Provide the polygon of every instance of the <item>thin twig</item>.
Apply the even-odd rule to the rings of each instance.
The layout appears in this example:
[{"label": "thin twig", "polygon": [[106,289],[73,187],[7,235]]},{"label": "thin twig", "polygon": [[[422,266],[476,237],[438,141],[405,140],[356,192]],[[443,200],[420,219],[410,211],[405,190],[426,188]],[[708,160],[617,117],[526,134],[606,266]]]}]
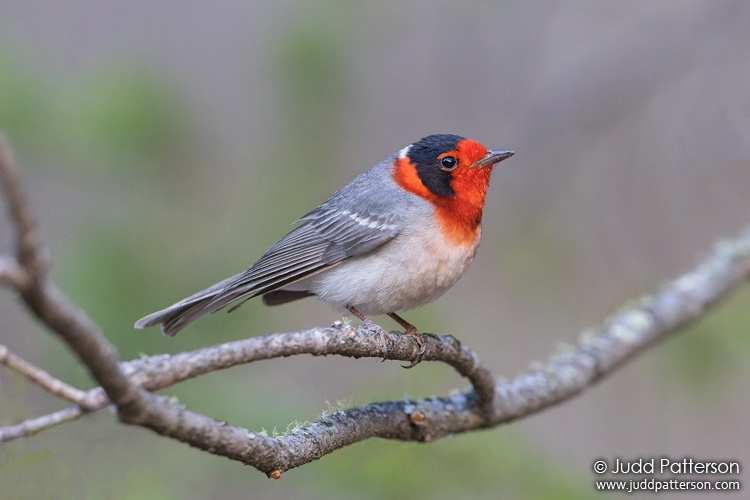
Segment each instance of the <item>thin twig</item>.
[{"label": "thin twig", "polygon": [[81,405],[85,403],[86,393],[54,377],[43,369],[37,367],[28,361],[13,353],[8,350],[7,346],[0,344],[0,364],[4,365],[29,379],[43,388],[52,394],[73,403]]},{"label": "thin twig", "polygon": [[86,413],[78,406],[72,406],[61,410],[42,416],[26,420],[18,424],[13,425],[0,428],[0,443],[14,439],[32,436],[40,432],[77,419]]}]

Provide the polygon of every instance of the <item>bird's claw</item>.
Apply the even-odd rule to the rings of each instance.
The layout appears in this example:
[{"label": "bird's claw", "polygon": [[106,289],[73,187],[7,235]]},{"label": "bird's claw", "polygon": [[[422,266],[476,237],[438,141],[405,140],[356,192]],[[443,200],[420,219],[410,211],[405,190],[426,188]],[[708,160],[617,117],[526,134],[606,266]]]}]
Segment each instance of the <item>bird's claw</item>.
[{"label": "bird's claw", "polygon": [[365,318],[362,322],[364,327],[369,330],[376,332],[378,335],[380,346],[382,350],[382,358],[381,362],[384,362],[386,360],[388,349],[388,340],[386,331],[380,326],[369,319]]},{"label": "bird's claw", "polygon": [[408,369],[412,368],[421,362],[423,358],[424,354],[426,350],[426,344],[424,340],[424,336],[414,327],[412,325],[409,329],[408,327],[404,333],[404,334],[415,339],[419,348],[418,352],[411,360],[409,365],[402,365],[403,368]]}]

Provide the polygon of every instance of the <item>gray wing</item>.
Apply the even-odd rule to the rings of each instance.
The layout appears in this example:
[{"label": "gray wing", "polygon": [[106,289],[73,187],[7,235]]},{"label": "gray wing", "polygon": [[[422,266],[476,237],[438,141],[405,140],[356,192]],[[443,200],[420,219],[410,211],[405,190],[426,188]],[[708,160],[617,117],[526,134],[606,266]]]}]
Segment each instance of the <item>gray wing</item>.
[{"label": "gray wing", "polygon": [[300,219],[304,223],[290,232],[275,244],[251,267],[244,272],[220,282],[179,302],[168,308],[145,317],[136,322],[135,327],[140,328],[161,324],[163,333],[171,336],[201,316],[220,310],[228,304],[242,298],[249,299],[284,287],[335,265],[353,256],[364,254],[375,249],[396,236],[401,228],[400,222],[393,216],[386,216],[370,213],[359,213],[348,210],[322,205]]},{"label": "gray wing", "polygon": [[300,220],[307,220],[309,225],[321,238],[330,243],[320,258],[328,264],[340,261],[349,257],[363,254],[373,250],[393,238],[401,230],[401,223],[394,215],[386,216],[369,213],[358,213],[346,209],[342,210],[329,207],[319,207],[305,216]]}]

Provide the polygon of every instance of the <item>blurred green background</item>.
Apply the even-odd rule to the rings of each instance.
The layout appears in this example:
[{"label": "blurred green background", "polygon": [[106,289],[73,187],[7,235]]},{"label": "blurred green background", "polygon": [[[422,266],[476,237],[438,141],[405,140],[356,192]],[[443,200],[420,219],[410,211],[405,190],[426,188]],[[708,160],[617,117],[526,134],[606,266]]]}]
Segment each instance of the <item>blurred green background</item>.
[{"label": "blurred green background", "polygon": [[[750,223],[750,4],[741,1],[427,2],[273,2],[222,0],[210,3],[70,0],[52,3],[37,0],[4,4],[0,18],[0,125],[13,145],[54,261],[53,279],[98,322],[123,359],[165,352],[178,352],[238,338],[328,324],[341,316],[313,299],[271,309],[253,300],[231,315],[219,314],[201,320],[173,340],[131,327],[138,318],[247,267],[300,216],[387,155],[430,133],[457,133],[518,153],[495,170],[485,212],[482,247],[467,276],[439,301],[405,316],[426,332],[451,333],[476,349],[499,376],[511,376],[542,360],[626,303],[696,264],[715,242]],[[574,401],[510,425],[425,445],[370,439],[271,480],[254,470],[117,422],[107,411],[0,447],[0,498],[459,498],[594,498],[592,463],[595,459],[654,457],[750,460],[750,362],[750,290],[745,289],[720,306],[709,318],[642,356]],[[165,390],[195,410],[255,430],[284,431],[290,422],[315,419],[331,405],[443,394],[466,385],[448,367],[424,363],[411,371],[374,360],[299,357],[234,368]],[[0,292],[0,342],[65,380],[90,388],[90,378],[56,339],[44,332],[3,288]],[[0,369],[0,426],[61,408],[60,402],[6,371]],[[0,250],[13,248],[6,217],[0,219]]]}]

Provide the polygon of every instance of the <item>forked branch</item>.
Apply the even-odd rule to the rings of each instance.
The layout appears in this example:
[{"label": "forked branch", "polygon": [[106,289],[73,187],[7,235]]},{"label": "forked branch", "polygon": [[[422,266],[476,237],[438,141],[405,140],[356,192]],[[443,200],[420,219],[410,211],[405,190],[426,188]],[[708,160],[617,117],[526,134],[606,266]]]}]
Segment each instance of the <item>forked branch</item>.
[{"label": "forked branch", "polygon": [[160,355],[119,363],[112,348],[93,321],[48,280],[38,230],[20,185],[11,153],[0,137],[0,176],[9,208],[10,217],[18,239],[15,255],[0,255],[0,284],[17,290],[30,312],[61,338],[78,355],[100,387],[83,392],[55,378],[0,346],[0,362],[75,405],[51,414],[0,429],[0,442],[31,435],[113,404],[121,421],[138,425],[206,451],[240,461],[278,479],[281,472],[313,461],[342,447],[370,437],[424,441],[496,425],[529,415],[567,400],[614,371],[627,360],[705,314],[709,307],[750,277],[750,226],[734,239],[721,243],[701,265],[666,285],[658,294],[643,298],[593,330],[584,333],[576,346],[509,380],[496,381],[477,355],[451,336],[427,336],[424,361],[439,361],[449,364],[472,383],[469,388],[449,396],[407,401],[377,402],[328,414],[318,421],[278,436],[270,436],[240,428],[191,411],[151,392],[206,373],[253,361],[303,354],[320,356],[377,357],[408,362],[413,356],[414,340],[395,333],[387,334],[388,352],[383,356],[381,340],[366,329],[337,324],[332,327],[255,337],[174,355]]}]

